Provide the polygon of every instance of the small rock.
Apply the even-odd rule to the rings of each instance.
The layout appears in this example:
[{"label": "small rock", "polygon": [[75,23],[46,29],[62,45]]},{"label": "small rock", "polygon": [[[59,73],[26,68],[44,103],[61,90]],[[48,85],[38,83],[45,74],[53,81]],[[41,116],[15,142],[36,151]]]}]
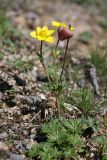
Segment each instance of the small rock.
[{"label": "small rock", "polygon": [[64,103],[65,108],[70,112],[76,111],[79,112],[81,111],[76,107],[71,105],[72,104]]},{"label": "small rock", "polygon": [[27,150],[28,148],[28,150],[32,148],[32,145],[36,144],[34,140],[32,139],[30,139],[26,147]]},{"label": "small rock", "polygon": [[8,137],[8,134],[5,132],[4,132],[0,134],[0,140],[3,140]]},{"label": "small rock", "polygon": [[36,132],[36,128],[32,128],[31,131],[31,133],[35,133]]},{"label": "small rock", "polygon": [[26,95],[25,99],[26,101],[29,105],[34,104],[42,103],[41,97],[39,96],[31,96],[27,97]]},{"label": "small rock", "polygon": [[11,160],[24,160],[24,157],[20,156],[21,155],[14,154],[10,152],[9,154],[8,152],[8,155],[10,159]]},{"label": "small rock", "polygon": [[72,56],[71,61],[74,65],[79,65],[80,63],[80,62],[77,58],[73,57]]},{"label": "small rock", "polygon": [[30,137],[30,139],[34,139],[35,138],[35,134],[31,134]]},{"label": "small rock", "polygon": [[94,157],[94,153],[91,153],[90,156],[91,158]]},{"label": "small rock", "polygon": [[45,100],[46,99],[45,95],[41,93],[41,94],[38,95],[40,96],[42,100]]},{"label": "small rock", "polygon": [[22,132],[24,136],[28,136],[28,131],[27,130],[23,130]]},{"label": "small rock", "polygon": [[78,82],[78,86],[82,87],[83,88],[84,87],[86,82],[85,83],[85,79],[80,79]]},{"label": "small rock", "polygon": [[36,76],[37,81],[46,82],[48,82],[48,79],[43,69],[44,68],[40,68],[42,67],[40,66],[37,71],[37,78]]},{"label": "small rock", "polygon": [[48,78],[44,75],[37,75],[37,80],[43,82],[48,82]]},{"label": "small rock", "polygon": [[90,74],[92,79],[92,83],[95,89],[95,92],[99,95],[100,94],[99,87],[96,74],[96,69],[97,68],[93,67],[91,68],[90,69]]},{"label": "small rock", "polygon": [[87,80],[91,83],[94,88],[95,93],[98,95],[100,94],[98,82],[97,78],[96,69],[94,65],[89,63],[88,63],[84,65],[84,72]]},{"label": "small rock", "polygon": [[0,141],[0,151],[8,151],[9,149],[6,144]]},{"label": "small rock", "polygon": [[9,83],[10,85],[15,86],[16,84],[15,80],[11,79],[10,78]]},{"label": "small rock", "polygon": [[23,150],[24,152],[26,148],[25,144],[24,144],[21,142],[20,142],[14,147],[19,151],[20,151],[21,154]]},{"label": "small rock", "polygon": [[107,115],[107,106],[104,106],[102,110],[102,115]]},{"label": "small rock", "polygon": [[34,112],[38,113],[41,109],[42,111],[43,106],[43,102],[40,96],[26,96],[24,97],[23,97],[25,105],[26,104],[27,104],[26,108],[24,108],[26,107],[22,108],[22,112],[24,112],[21,114],[27,114],[34,111]]}]

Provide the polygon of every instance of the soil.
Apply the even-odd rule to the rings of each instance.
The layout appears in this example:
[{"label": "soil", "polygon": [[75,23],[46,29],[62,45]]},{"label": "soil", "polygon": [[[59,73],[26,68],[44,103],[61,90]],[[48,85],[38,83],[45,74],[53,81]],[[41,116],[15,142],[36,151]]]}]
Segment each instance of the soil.
[{"label": "soil", "polygon": [[[80,86],[89,85],[87,86],[96,92],[94,93],[98,96],[101,87],[98,81],[94,84],[92,82],[95,77],[91,76],[91,83],[90,80],[90,69],[95,67],[88,65],[88,61],[90,57],[90,50],[98,46],[102,49],[106,43],[106,37],[105,30],[100,26],[98,22],[103,19],[101,15],[96,15],[96,11],[92,11],[86,7],[80,5],[69,1],[57,0],[32,0],[24,2],[18,1],[13,2],[10,8],[6,10],[6,14],[7,18],[11,19],[13,26],[21,33],[17,36],[12,35],[9,37],[15,46],[15,51],[9,44],[4,44],[1,48],[1,50],[4,54],[3,58],[0,62],[0,151],[2,155],[0,159],[4,160],[27,160],[24,154],[26,150],[30,148],[35,142],[45,141],[47,138],[39,129],[42,123],[47,121],[48,118],[52,116],[54,117],[56,112],[55,99],[48,92],[43,89],[43,85],[48,81],[44,73],[41,65],[36,55],[38,51],[40,43],[30,37],[30,32],[37,26],[49,25],[51,28],[51,21],[58,21],[65,22],[75,27],[74,36],[70,42],[69,47],[68,65],[67,67],[68,69],[70,65],[70,72],[73,72],[72,65],[78,67],[82,63],[85,67],[85,71],[83,67],[79,72],[78,77],[80,76],[81,81],[75,82],[72,78],[71,83],[72,86],[71,89],[78,88],[80,84]],[[84,42],[81,39],[80,34],[84,32],[89,32],[92,34],[92,38]],[[16,67],[14,64],[16,59],[20,59],[26,63],[21,65],[25,67],[24,69]],[[90,137],[93,133],[92,127],[84,131],[84,136]],[[48,48],[44,55],[48,63],[50,61]],[[64,49],[65,45],[65,41],[61,41],[59,45],[60,49]],[[49,45],[45,43],[44,51]],[[85,74],[87,69],[89,78]],[[14,62],[13,64],[8,63],[11,61]],[[60,62],[62,62],[63,58],[62,56]],[[63,112],[62,116],[66,116]],[[99,10],[96,7],[95,10]],[[70,117],[69,113],[67,116]],[[52,44],[55,45],[56,43]]]}]

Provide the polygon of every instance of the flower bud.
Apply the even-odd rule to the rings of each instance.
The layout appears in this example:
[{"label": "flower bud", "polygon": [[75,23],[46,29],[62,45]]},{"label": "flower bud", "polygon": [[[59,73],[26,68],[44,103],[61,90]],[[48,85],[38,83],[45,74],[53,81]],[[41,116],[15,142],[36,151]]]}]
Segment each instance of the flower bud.
[{"label": "flower bud", "polygon": [[64,41],[62,40],[69,39],[72,37],[73,37],[73,33],[68,29],[70,28],[66,28],[62,26],[60,28],[59,26],[58,32],[58,36],[59,40]]}]

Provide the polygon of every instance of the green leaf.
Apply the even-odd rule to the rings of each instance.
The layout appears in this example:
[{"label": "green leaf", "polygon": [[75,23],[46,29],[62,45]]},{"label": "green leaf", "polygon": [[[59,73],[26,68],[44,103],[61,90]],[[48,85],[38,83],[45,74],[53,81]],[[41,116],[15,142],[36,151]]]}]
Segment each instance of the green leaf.
[{"label": "green leaf", "polygon": [[70,158],[68,159],[74,158],[78,156],[78,154],[74,148],[70,147],[66,147],[65,149],[64,147],[63,153],[65,157],[66,158]]},{"label": "green leaf", "polygon": [[82,132],[82,125],[80,120],[78,119],[74,120],[68,120],[64,121],[64,126],[66,127],[69,132],[69,133],[76,134],[78,133],[79,134],[83,133]]},{"label": "green leaf", "polygon": [[102,28],[107,29],[107,20],[105,19],[104,19],[99,22],[99,23]]},{"label": "green leaf", "polygon": [[27,155],[28,156],[33,158],[38,157],[39,153],[39,150],[40,148],[38,144],[34,144],[30,150],[26,153]]},{"label": "green leaf", "polygon": [[94,140],[100,145],[104,145],[105,144],[105,140],[103,136],[97,136],[97,138],[96,136]]},{"label": "green leaf", "polygon": [[56,147],[52,147],[49,143],[41,143],[40,149],[39,153],[41,160],[55,160],[60,156],[61,152],[59,151],[58,150]]},{"label": "green leaf", "polygon": [[5,53],[0,52],[0,61],[3,60],[4,54]]},{"label": "green leaf", "polygon": [[22,58],[19,58],[14,61],[9,61],[8,63],[11,67],[20,71],[23,72],[27,71],[31,69],[33,65],[31,61],[27,61],[27,62],[20,59]]},{"label": "green leaf", "polygon": [[54,120],[47,124],[44,124],[42,127],[42,131],[47,134],[48,138],[48,141],[52,143],[58,144],[58,145],[64,142],[62,141],[65,141],[67,136],[67,134],[65,128],[62,126],[61,125],[57,119],[55,120]]},{"label": "green leaf", "polygon": [[107,160],[107,155],[106,155],[104,156],[103,156],[101,160]]},{"label": "green leaf", "polygon": [[79,35],[79,41],[80,41],[86,44],[89,44],[91,40],[93,37],[92,33],[87,31],[88,32],[84,32]]}]

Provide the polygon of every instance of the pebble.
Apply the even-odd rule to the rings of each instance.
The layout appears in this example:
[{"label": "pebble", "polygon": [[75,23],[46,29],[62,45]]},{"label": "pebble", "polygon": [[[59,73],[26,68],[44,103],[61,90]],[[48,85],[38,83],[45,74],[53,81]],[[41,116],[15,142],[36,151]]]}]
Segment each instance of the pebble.
[{"label": "pebble", "polygon": [[18,143],[15,147],[21,154],[24,150],[25,152],[26,147],[25,144],[21,143],[23,142],[18,142]]},{"label": "pebble", "polygon": [[27,150],[28,148],[28,150],[32,148],[32,145],[36,144],[34,140],[32,139],[30,139],[26,147]]},{"label": "pebble", "polygon": [[30,139],[34,139],[35,138],[35,134],[31,134],[30,137]]},{"label": "pebble", "polygon": [[36,104],[42,103],[41,97],[39,96],[25,96],[25,98],[26,102],[30,105],[33,104],[38,105]]},{"label": "pebble", "polygon": [[8,134],[5,132],[1,133],[0,134],[0,140],[6,140],[4,139],[8,137]]},{"label": "pebble", "polygon": [[86,82],[85,79],[81,79],[78,81],[78,85],[83,88],[84,87]]},{"label": "pebble", "polygon": [[75,65],[80,65],[80,61],[76,58],[75,57],[71,57],[71,62]]},{"label": "pebble", "polygon": [[41,94],[38,95],[40,96],[42,100],[45,100],[46,99],[45,95],[41,93]]},{"label": "pebble", "polygon": [[10,152],[9,154],[8,154],[10,159],[8,160],[24,160],[24,157],[20,156],[21,155],[14,154]]},{"label": "pebble", "polygon": [[6,151],[9,149],[7,145],[4,143],[0,141],[0,151],[3,151],[1,150]]},{"label": "pebble", "polygon": [[79,112],[81,111],[76,107],[71,105],[72,104],[64,103],[65,108],[70,112],[76,111]]},{"label": "pebble", "polygon": [[91,158],[94,157],[94,153],[91,153],[90,156]]},{"label": "pebble", "polygon": [[27,96],[23,97],[24,102],[23,100],[24,107],[22,109],[22,114],[26,115],[24,114],[30,114],[28,113],[34,112],[38,113],[39,111],[43,109],[43,102],[40,96]]}]

